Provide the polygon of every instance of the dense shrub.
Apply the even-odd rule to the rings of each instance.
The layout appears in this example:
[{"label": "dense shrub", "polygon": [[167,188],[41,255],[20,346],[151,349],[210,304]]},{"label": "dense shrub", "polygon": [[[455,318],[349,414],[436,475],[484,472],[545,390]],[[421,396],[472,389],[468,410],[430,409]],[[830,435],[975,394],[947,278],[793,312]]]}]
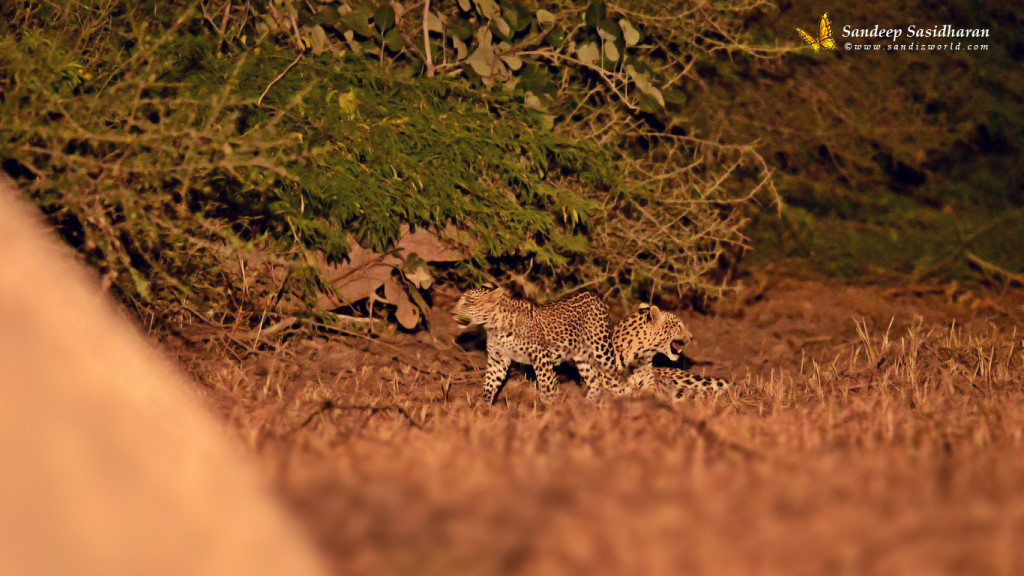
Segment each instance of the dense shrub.
[{"label": "dense shrub", "polygon": [[722,288],[707,274],[730,247],[742,246],[742,206],[761,191],[773,194],[767,166],[754,149],[691,135],[681,117],[693,62],[703,56],[733,49],[763,57],[731,35],[741,33],[742,17],[761,4],[703,4],[686,19],[659,4],[526,7],[483,0],[427,3],[420,14],[399,3],[369,4],[330,1],[241,3],[215,0],[190,4],[80,1],[68,3],[21,3],[0,8],[0,158],[71,244],[78,248],[120,297],[163,319],[180,304],[189,309],[218,310],[225,321],[359,304],[352,295],[338,298],[338,267],[352,266],[351,250],[367,250],[395,270],[371,282],[362,297],[407,302],[428,306],[418,291],[430,286],[427,259],[400,244],[402,236],[424,229],[458,252],[460,263],[441,265],[458,278],[514,273],[552,291],[584,284],[629,294],[662,290],[714,294]]}]

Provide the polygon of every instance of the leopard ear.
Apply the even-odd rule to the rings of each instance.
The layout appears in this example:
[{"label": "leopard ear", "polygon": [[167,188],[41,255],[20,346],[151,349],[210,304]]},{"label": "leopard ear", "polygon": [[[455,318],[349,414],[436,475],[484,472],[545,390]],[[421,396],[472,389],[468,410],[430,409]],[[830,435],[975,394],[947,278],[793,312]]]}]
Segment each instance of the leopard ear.
[{"label": "leopard ear", "polygon": [[498,307],[499,302],[505,297],[507,293],[505,289],[501,287],[497,287],[492,290],[483,296],[482,300],[489,306],[494,306],[490,310],[486,324],[488,328],[495,329],[499,331],[508,331],[514,329],[514,321],[507,317],[507,315],[499,312]]},{"label": "leopard ear", "polygon": [[491,291],[486,294],[485,298],[489,301],[496,301],[505,295],[505,290],[501,287],[494,287]]},{"label": "leopard ear", "polygon": [[655,322],[660,322],[663,316],[663,312],[656,306],[652,305],[649,310],[650,318]]}]

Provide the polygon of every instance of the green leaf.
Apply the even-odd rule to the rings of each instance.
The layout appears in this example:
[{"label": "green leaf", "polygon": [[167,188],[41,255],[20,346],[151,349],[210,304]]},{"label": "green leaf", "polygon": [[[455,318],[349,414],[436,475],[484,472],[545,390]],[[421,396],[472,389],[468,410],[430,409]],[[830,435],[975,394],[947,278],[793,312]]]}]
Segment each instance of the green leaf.
[{"label": "green leaf", "polygon": [[519,71],[519,77],[521,80],[523,89],[538,95],[544,94],[553,96],[557,94],[557,89],[550,71],[544,66],[539,66],[535,64],[527,64]]},{"label": "green leaf", "polygon": [[506,4],[503,8],[503,16],[510,25],[514,33],[518,33],[528,29],[532,21],[532,13],[524,7],[518,5],[512,6]]},{"label": "green leaf", "polygon": [[546,45],[560,50],[562,48],[565,41],[565,33],[557,23],[546,35],[545,33],[544,41]]},{"label": "green leaf", "polygon": [[577,46],[576,50],[577,58],[586,65],[592,66],[596,65],[600,57],[600,52],[596,43],[592,42],[588,42],[581,45]]},{"label": "green leaf", "polygon": [[660,107],[664,108],[665,104],[664,98],[659,89],[653,86],[652,85],[648,92],[658,103]]},{"label": "green leaf", "polygon": [[622,31],[626,46],[634,46],[640,41],[640,32],[635,29],[629,21],[624,18],[619,20],[619,26]]},{"label": "green leaf", "polygon": [[152,297],[151,286],[150,282],[146,279],[145,275],[136,270],[134,267],[129,267],[128,269],[132,278],[136,292],[143,301],[150,302]]},{"label": "green leaf", "polygon": [[[431,274],[428,266],[424,260],[416,254],[412,254],[405,259],[403,267],[403,274],[407,280],[414,286],[419,289],[426,289],[430,287],[433,282],[433,278]],[[415,292],[410,290],[410,295]]]},{"label": "green leaf", "polygon": [[340,20],[340,15],[336,7],[326,7],[315,14],[312,18],[312,23],[323,25],[332,25]]},{"label": "green leaf", "polygon": [[494,0],[475,0],[479,13],[490,20],[500,17],[501,12],[500,7]]},{"label": "green leaf", "polygon": [[355,33],[351,30],[346,30],[343,34],[347,44],[354,54],[358,56],[362,54],[363,50],[361,44],[355,40]]},{"label": "green leaf", "polygon": [[604,44],[604,54],[606,59],[612,62],[618,62],[620,54],[614,42],[615,41],[606,41]]},{"label": "green leaf", "polygon": [[483,78],[489,78],[493,73],[493,66],[495,58],[492,46],[488,44],[481,44],[469,57],[466,61],[472,68],[475,72]]},{"label": "green leaf", "polygon": [[612,41],[617,41],[622,39],[622,33],[619,27],[611,20],[603,20],[598,26],[598,35],[605,39]]},{"label": "green leaf", "polygon": [[311,29],[310,43],[313,55],[318,55],[322,53],[327,46],[327,38],[324,29],[319,25],[314,25]]},{"label": "green leaf", "polygon": [[340,19],[343,29],[352,31],[360,36],[368,38],[372,35],[372,30],[368,21],[372,15],[367,9],[358,9],[343,16]]},{"label": "green leaf", "polygon": [[549,26],[554,23],[555,19],[554,14],[544,9],[536,10],[536,18],[538,23],[542,26]]},{"label": "green leaf", "polygon": [[472,24],[463,18],[453,17],[448,23],[448,32],[451,36],[455,37],[464,42],[468,41],[473,36],[474,28]]},{"label": "green leaf", "polygon": [[403,37],[397,28],[391,28],[384,36],[384,41],[387,48],[393,52],[399,52],[404,48],[405,42]]},{"label": "green leaf", "polygon": [[598,25],[604,17],[606,9],[604,0],[593,0],[585,13],[584,20],[587,26],[593,27],[597,27]]},{"label": "green leaf", "polygon": [[393,28],[395,24],[395,13],[390,4],[385,3],[376,9],[373,15],[373,19],[379,30],[384,33]]},{"label": "green leaf", "polygon": [[513,8],[506,5],[502,10],[502,17],[512,29],[520,30],[519,25],[519,12]]},{"label": "green leaf", "polygon": [[354,118],[357,112],[358,102],[354,88],[352,91],[345,93],[339,93],[337,99],[341,112],[350,119]]},{"label": "green leaf", "polygon": [[524,104],[527,108],[542,112],[546,111],[544,107],[540,98],[531,92],[527,92],[524,99]]},{"label": "green leaf", "polygon": [[439,33],[443,33],[444,29],[444,22],[441,16],[433,12],[428,12],[426,17],[427,21],[427,29],[432,32]]},{"label": "green leaf", "polygon": [[468,48],[465,43],[456,36],[452,36],[450,39],[457,52],[456,59],[458,61],[465,59],[468,53]]},{"label": "green leaf", "polygon": [[499,36],[503,39],[507,40],[511,38],[512,31],[510,25],[500,16],[493,19],[492,22]]},{"label": "green leaf", "polygon": [[511,70],[516,71],[521,69],[523,65],[522,59],[518,56],[514,54],[509,54],[501,56],[501,58]]},{"label": "green leaf", "polygon": [[660,102],[653,96],[646,94],[641,94],[639,100],[639,109],[644,112],[650,114],[658,114],[663,108]]},{"label": "green leaf", "polygon": [[[657,103],[659,107],[664,108],[666,102],[659,89],[654,86],[647,75],[636,70],[632,64],[625,67],[627,73],[633,81],[636,87],[641,93]],[[642,97],[641,104],[644,104],[644,100]]]}]

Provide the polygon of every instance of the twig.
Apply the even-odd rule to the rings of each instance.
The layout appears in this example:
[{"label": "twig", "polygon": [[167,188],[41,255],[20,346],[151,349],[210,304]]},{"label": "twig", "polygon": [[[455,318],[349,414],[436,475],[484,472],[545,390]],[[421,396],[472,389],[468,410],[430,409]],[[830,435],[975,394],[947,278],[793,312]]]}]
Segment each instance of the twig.
[{"label": "twig", "polygon": [[[289,328],[299,322],[299,319],[295,317],[286,317],[265,329],[255,331],[233,332],[228,333],[229,330],[233,330],[234,326],[222,324],[206,318],[203,314],[186,304],[181,304],[182,308],[187,311],[200,320],[212,327],[225,331],[224,336],[236,344],[247,349],[247,352],[254,352],[261,336],[266,337]],[[277,348],[273,343],[263,342],[264,344]],[[251,345],[246,343],[245,340],[255,340]]]},{"label": "twig", "polygon": [[616,75],[598,66],[585,63],[579,59],[556,52],[541,49],[543,50],[531,50],[518,52],[517,56],[534,56],[554,61],[559,61],[568,62],[589,70],[595,73],[608,87],[618,98],[620,102],[633,112],[639,111],[639,107],[630,100],[627,95],[622,92],[615,82]]},{"label": "twig", "polygon": [[[182,308],[192,314],[203,322],[222,331],[221,335],[225,337],[228,341],[233,343],[245,350],[247,355],[254,352],[249,349],[249,345],[238,338],[230,331],[234,327],[212,321],[196,310],[185,304],[181,304]],[[225,350],[227,350],[240,361],[243,360],[231,350],[226,343]]]},{"label": "twig", "polygon": [[[298,322],[298,318],[294,317],[286,317],[281,320],[266,328],[255,332],[249,331],[237,334],[241,339],[254,339],[253,350],[258,345],[260,336],[266,337],[289,328]],[[266,313],[264,311],[264,320]],[[261,327],[263,320],[261,319]]]},{"label": "twig", "polygon": [[988,262],[969,251],[966,254],[968,261],[978,267],[982,272],[991,276],[1004,278],[1010,285],[1019,285],[1024,286],[1024,274],[1015,273]]},{"label": "twig", "polygon": [[325,400],[318,408],[308,415],[301,424],[285,435],[290,436],[309,425],[319,415],[330,412],[334,410],[344,410],[363,411],[368,412],[367,419],[384,412],[393,411],[403,417],[409,424],[412,427],[422,430],[422,425],[405,410],[402,406],[394,405],[377,406],[367,405],[352,405],[338,404],[331,400]]},{"label": "twig", "polygon": [[257,106],[261,105],[262,101],[272,87],[284,77],[290,69],[296,65],[302,57],[303,53],[300,53],[292,63],[274,79],[270,82],[257,101]]},{"label": "twig", "polygon": [[429,44],[429,37],[428,20],[430,5],[430,0],[425,0],[423,8],[422,30],[423,34],[424,49],[426,69],[426,77],[434,77],[434,68],[431,51]]}]

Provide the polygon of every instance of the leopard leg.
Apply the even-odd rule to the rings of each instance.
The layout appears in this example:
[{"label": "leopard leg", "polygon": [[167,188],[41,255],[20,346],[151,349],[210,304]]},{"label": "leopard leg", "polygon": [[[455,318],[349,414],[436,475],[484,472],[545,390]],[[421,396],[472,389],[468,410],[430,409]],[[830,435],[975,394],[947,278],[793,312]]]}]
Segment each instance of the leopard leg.
[{"label": "leopard leg", "polygon": [[554,369],[553,363],[545,360],[534,362],[533,366],[537,379],[537,385],[542,401],[549,404],[554,402],[556,395],[556,388],[557,378]]},{"label": "leopard leg", "polygon": [[[606,389],[611,389],[614,393],[617,388],[615,380],[606,373],[590,365],[591,377],[585,393],[585,398],[589,401],[599,404],[603,404],[604,393]],[[581,370],[581,375],[586,382],[588,380]]]},{"label": "leopard leg", "polygon": [[601,399],[605,390],[611,391],[616,396],[622,396],[622,383],[620,379],[621,375],[609,357],[598,354],[586,360],[576,360],[576,364],[581,376],[582,383],[585,387],[585,398],[589,401],[601,404]]},{"label": "leopard leg", "polygon": [[633,395],[631,390],[628,382],[623,382],[623,375],[607,374],[604,379],[604,388],[615,397],[621,397]]},{"label": "leopard leg", "polygon": [[581,384],[587,397],[589,397],[590,390],[594,387],[603,385],[598,380],[598,371],[590,362],[582,361],[577,361],[576,364],[581,377]]},{"label": "leopard leg", "polygon": [[632,375],[628,376],[624,376],[619,379],[613,380],[613,384],[609,386],[610,391],[617,397],[632,397],[637,396],[639,392],[638,387],[634,384]]},{"label": "leopard leg", "polygon": [[489,350],[485,378],[483,394],[484,401],[489,404],[494,403],[506,377],[511,363],[511,359],[505,355]]},{"label": "leopard leg", "polygon": [[659,386],[659,382],[652,366],[648,363],[639,367],[629,375],[626,385],[626,393],[632,396],[647,396],[653,394],[657,395]]}]

